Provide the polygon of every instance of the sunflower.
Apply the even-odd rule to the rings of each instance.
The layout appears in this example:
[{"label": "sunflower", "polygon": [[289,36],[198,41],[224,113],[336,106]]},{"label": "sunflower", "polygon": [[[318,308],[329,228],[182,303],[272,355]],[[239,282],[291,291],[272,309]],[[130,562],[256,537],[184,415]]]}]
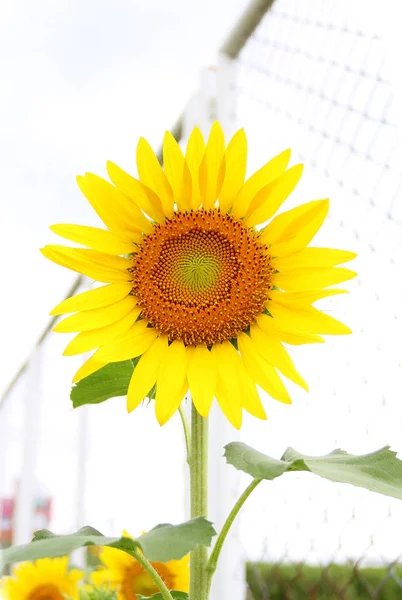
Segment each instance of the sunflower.
[{"label": "sunflower", "polygon": [[[107,547],[103,547],[100,553],[100,558],[104,566],[91,574],[91,582],[97,586],[117,590],[117,600],[136,600],[138,595],[151,596],[159,591],[152,580],[135,558],[120,550]],[[189,592],[189,557],[185,556],[180,560],[173,560],[165,563],[159,562],[151,563],[165,583],[169,590],[175,590]]]},{"label": "sunflower", "polygon": [[34,562],[22,563],[14,568],[12,577],[6,577],[0,584],[0,588],[6,600],[65,600],[66,597],[72,600],[78,600],[78,587],[77,582],[83,577],[83,573],[76,569],[68,570],[68,557],[50,558],[39,559]]},{"label": "sunflower", "polygon": [[324,341],[320,334],[347,334],[350,328],[312,306],[316,301],[345,291],[330,287],[356,276],[353,271],[337,266],[356,257],[352,252],[307,246],[325,220],[329,206],[329,199],[315,200],[274,216],[300,180],[303,168],[300,164],[288,168],[290,151],[283,151],[245,181],[247,146],[245,132],[239,129],[226,147],[221,126],[214,122],[206,145],[199,129],[192,130],[184,155],[171,134],[167,132],[164,139],[162,168],[148,143],[142,138],[137,147],[138,180],[109,161],[107,168],[111,183],[91,173],[78,178],[78,185],[107,228],[101,229],[78,225],[59,224],[50,227],[55,233],[87,248],[73,248],[56,245],[47,246],[41,250],[48,259],[107,285],[71,297],[54,308],[51,315],[75,313],[58,322],[54,331],[78,333],[65,349],[66,356],[96,350],[73,377],[75,383],[109,363],[139,357],[128,388],[127,407],[129,412],[136,408],[156,384],[155,411],[159,423],[164,424],[176,411],[188,390],[199,413],[207,417],[214,397],[235,428],[241,427],[242,408],[258,418],[267,418],[256,385],[277,400],[289,404],[291,400],[279,373],[307,390],[307,384],[298,372],[283,344],[297,345]]}]

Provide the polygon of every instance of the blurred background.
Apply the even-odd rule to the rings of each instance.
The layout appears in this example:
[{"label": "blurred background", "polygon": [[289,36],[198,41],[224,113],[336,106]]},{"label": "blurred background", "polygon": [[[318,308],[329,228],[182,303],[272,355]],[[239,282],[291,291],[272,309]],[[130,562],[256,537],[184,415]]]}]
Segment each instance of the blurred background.
[{"label": "blurred background", "polygon": [[[321,308],[352,326],[353,337],[328,339],[324,347],[291,347],[292,357],[311,387],[309,394],[292,387],[293,406],[284,406],[266,397],[268,423],[246,417],[240,434],[217,417],[211,434],[212,460],[211,516],[218,524],[249,481],[224,465],[221,447],[236,438],[278,458],[289,445],[306,454],[323,454],[338,446],[352,453],[367,453],[387,444],[402,452],[402,331],[400,311],[402,299],[402,219],[401,72],[396,0],[269,0],[137,1],[3,0],[0,5],[0,144],[2,183],[0,253],[1,258],[0,483],[0,544],[28,542],[33,530],[44,527],[65,534],[89,523],[105,534],[118,535],[124,528],[134,535],[161,522],[179,522],[188,517],[186,469],[180,419],[175,417],[161,430],[149,405],[127,416],[124,397],[73,411],[69,398],[70,382],[83,357],[61,357],[69,336],[47,332],[50,311],[77,282],[76,275],[43,259],[37,248],[56,240],[47,227],[55,222],[97,225],[96,217],[76,186],[75,175],[87,171],[106,176],[105,163],[108,158],[134,174],[137,138],[145,136],[157,151],[167,128],[183,143],[196,123],[206,132],[215,118],[221,119],[228,135],[243,126],[249,139],[249,172],[289,146],[295,162],[305,162],[305,176],[285,208],[313,199],[331,197],[330,216],[314,244],[357,251],[354,267],[360,275],[348,285],[351,295],[322,301]],[[241,514],[215,585],[213,600],[402,598],[402,504],[353,487],[333,484],[306,474],[292,474],[258,487]],[[172,491],[160,498],[160,481]]]}]

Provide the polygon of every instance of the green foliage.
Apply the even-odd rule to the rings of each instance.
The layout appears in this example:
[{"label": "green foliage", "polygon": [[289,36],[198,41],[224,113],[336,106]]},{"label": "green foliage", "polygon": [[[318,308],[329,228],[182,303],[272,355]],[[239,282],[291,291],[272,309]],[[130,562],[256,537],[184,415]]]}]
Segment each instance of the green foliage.
[{"label": "green foliage", "polygon": [[316,457],[304,455],[291,448],[287,449],[279,461],[255,450],[246,444],[238,442],[232,442],[225,447],[225,456],[228,463],[258,479],[272,480],[286,472],[299,471],[308,471],[334,482],[347,483],[402,500],[402,461],[396,458],[396,453],[391,451],[388,446],[372,453],[360,456],[353,455],[338,449],[327,455]]},{"label": "green foliage", "polygon": [[[398,566],[391,569],[383,568],[358,568],[352,565],[331,565],[324,567],[293,564],[283,565],[260,563],[248,563],[246,569],[249,592],[246,600],[264,600],[268,598],[272,600],[337,600],[341,599],[346,600],[368,600],[372,599],[381,600],[402,600],[402,589],[396,579],[402,579],[402,567]],[[391,571],[395,579],[390,575]]]},{"label": "green foliage", "polygon": [[131,554],[139,548],[148,560],[154,562],[163,562],[180,559],[199,545],[210,546],[213,535],[216,535],[211,523],[203,517],[199,517],[190,521],[177,525],[161,524],[134,540],[126,537],[116,538],[103,536],[99,531],[90,527],[84,527],[74,534],[66,535],[56,535],[47,530],[41,530],[35,533],[33,542],[20,546],[7,548],[1,552],[0,560],[4,565],[22,561],[30,561],[45,557],[53,557],[66,555],[81,547],[93,545],[98,546],[110,546],[124,551]]},{"label": "green foliage", "polygon": [[152,562],[166,562],[172,560],[177,560],[188,554],[192,550],[198,546],[210,546],[212,539],[216,533],[211,523],[203,517],[198,517],[187,522],[177,525],[160,525],[136,539],[140,544],[145,556]]},{"label": "green foliage", "polygon": [[90,590],[81,589],[79,595],[79,600],[117,600],[117,591],[108,590],[104,588],[94,588]]},{"label": "green foliage", "polygon": [[87,404],[97,404],[114,397],[126,395],[134,367],[131,360],[121,362],[111,363],[105,366],[94,373],[83,379],[73,386],[70,395],[74,408]]},{"label": "green foliage", "polygon": [[[104,402],[108,399],[120,396],[126,396],[133,371],[140,358],[135,359],[112,363],[110,363],[77,383],[72,388],[70,396],[74,408],[87,404],[96,404]],[[150,399],[155,399],[155,385],[146,396]]]},{"label": "green foliage", "polygon": [[[189,597],[187,593],[179,591],[170,590],[170,594],[171,594],[174,600],[189,600]],[[137,595],[138,600],[163,600],[163,596],[159,593],[150,597],[140,596],[142,595]]]}]

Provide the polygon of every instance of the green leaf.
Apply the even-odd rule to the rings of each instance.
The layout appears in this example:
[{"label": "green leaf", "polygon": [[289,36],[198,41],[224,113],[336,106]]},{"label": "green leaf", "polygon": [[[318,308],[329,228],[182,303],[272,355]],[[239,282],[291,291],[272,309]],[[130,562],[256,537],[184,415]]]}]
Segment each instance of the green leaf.
[{"label": "green leaf", "polygon": [[[179,591],[171,590],[169,590],[174,600],[187,600],[189,599],[189,595],[187,593]],[[150,597],[140,596],[142,595],[137,595],[138,600],[163,600],[163,597],[161,593],[158,593]]]},{"label": "green leaf", "polygon": [[[32,541],[37,541],[56,537],[60,537],[50,531],[46,529],[35,531],[34,536]],[[84,526],[77,532],[81,535],[96,536],[104,536],[98,530],[89,526]]]},{"label": "green leaf", "polygon": [[271,480],[283,474],[287,469],[287,463],[271,458],[243,443],[237,442],[233,442],[225,446],[225,457],[228,463],[232,465],[236,468],[249,474],[254,478]]},{"label": "green leaf", "polygon": [[160,525],[136,539],[121,537],[106,537],[91,527],[84,527],[74,534],[66,535],[57,535],[47,530],[41,530],[35,533],[34,540],[29,544],[8,548],[0,552],[0,563],[7,564],[23,561],[32,561],[40,558],[62,556],[69,554],[78,548],[91,545],[102,546],[110,546],[124,551],[131,554],[137,549],[141,550],[148,560],[155,562],[164,562],[181,558],[200,545],[210,546],[212,537],[216,534],[210,522],[201,516],[190,521],[177,525]]},{"label": "green leaf", "polygon": [[[133,371],[139,361],[139,357],[134,359],[120,362],[110,363],[87,377],[81,380],[72,387],[70,396],[74,408],[88,404],[96,404],[101,403],[111,398],[126,395]],[[146,396],[151,400],[155,398],[155,385]]]},{"label": "green leaf", "polygon": [[134,367],[130,359],[122,362],[110,363],[77,383],[73,387],[70,395],[74,408],[87,404],[97,404],[114,397],[126,395]]},{"label": "green leaf", "polygon": [[41,530],[36,533],[34,539],[31,543],[8,548],[2,551],[0,557],[4,564],[9,564],[22,561],[32,561],[39,558],[63,556],[68,554],[81,547],[92,545],[112,546],[126,549],[126,543],[131,550],[139,546],[138,542],[125,538],[106,537],[101,534],[92,528],[84,527],[75,533],[68,535],[57,535],[52,533],[47,530]]},{"label": "green leaf", "polygon": [[152,562],[165,562],[176,559],[177,560],[183,557],[199,545],[210,546],[212,538],[216,533],[211,523],[203,517],[199,517],[178,525],[160,525],[136,539],[140,544],[145,556]]},{"label": "green leaf", "polygon": [[396,458],[396,454],[387,446],[375,452],[361,456],[349,454],[342,450],[338,449],[327,455],[315,457],[302,454],[291,448],[287,448],[280,461],[272,458],[240,442],[232,442],[225,447],[225,456],[228,463],[256,478],[272,480],[286,472],[303,471],[308,471],[331,481],[349,484],[367,489],[385,495],[402,499],[402,461]]}]

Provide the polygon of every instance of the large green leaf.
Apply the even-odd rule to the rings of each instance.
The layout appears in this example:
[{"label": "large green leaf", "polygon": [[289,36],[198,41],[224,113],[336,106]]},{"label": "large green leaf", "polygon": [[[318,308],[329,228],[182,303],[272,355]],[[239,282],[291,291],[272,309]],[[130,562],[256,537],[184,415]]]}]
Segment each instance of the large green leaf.
[{"label": "large green leaf", "polygon": [[243,443],[233,442],[225,446],[225,456],[228,463],[256,478],[272,480],[286,472],[297,471],[308,471],[335,482],[347,483],[402,500],[402,461],[397,458],[395,453],[387,446],[375,452],[361,456],[353,455],[338,449],[327,455],[315,457],[302,454],[291,448],[287,449],[280,460],[272,458],[258,451]]},{"label": "large green leaf", "polygon": [[212,539],[216,534],[212,524],[203,517],[199,517],[178,525],[161,525],[156,527],[148,532],[137,538],[145,555],[150,561],[159,562],[165,562],[174,559],[180,559],[192,550],[199,545],[209,546]]},{"label": "large green leaf", "polygon": [[139,546],[139,544],[127,538],[123,538],[105,537],[96,530],[89,527],[84,527],[75,533],[68,535],[56,535],[46,530],[42,530],[36,533],[33,542],[19,546],[11,547],[1,551],[0,560],[4,564],[8,564],[23,561],[31,561],[39,558],[63,556],[69,554],[80,547],[92,545],[103,545],[107,546],[120,547],[120,543],[125,542],[131,545],[131,549]]},{"label": "large green leaf", "polygon": [[81,547],[90,545],[114,547],[132,554],[136,548],[140,549],[149,560],[155,562],[163,562],[181,558],[200,545],[209,546],[213,537],[216,533],[211,523],[203,517],[199,517],[190,521],[177,525],[162,524],[156,527],[138,538],[134,539],[123,537],[105,537],[98,531],[90,527],[84,527],[74,534],[66,535],[56,535],[46,529],[36,532],[33,542],[21,546],[11,547],[0,552],[0,563],[7,564],[23,561],[30,561],[45,557],[53,557],[66,555]]},{"label": "large green leaf", "polygon": [[[111,398],[126,395],[132,374],[135,367],[138,362],[139,358],[120,362],[110,363],[87,377],[83,379],[73,386],[70,395],[74,408],[87,404],[96,404],[101,403]],[[146,395],[150,399],[155,399],[155,387]]]}]

